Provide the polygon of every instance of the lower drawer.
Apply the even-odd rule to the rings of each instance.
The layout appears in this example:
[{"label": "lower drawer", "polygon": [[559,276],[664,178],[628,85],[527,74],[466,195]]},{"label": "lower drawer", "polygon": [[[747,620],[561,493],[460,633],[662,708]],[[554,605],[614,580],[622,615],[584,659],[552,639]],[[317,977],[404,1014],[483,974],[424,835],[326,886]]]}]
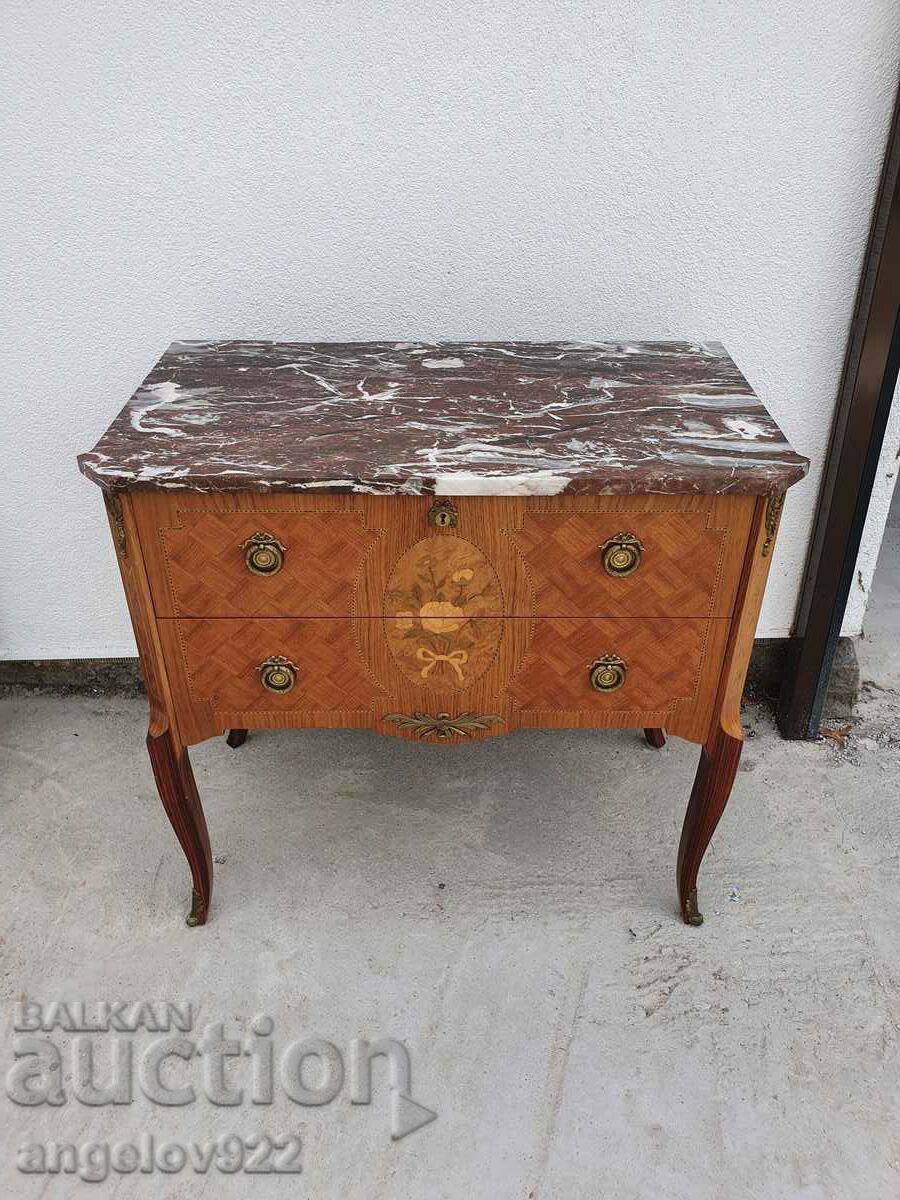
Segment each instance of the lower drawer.
[{"label": "lower drawer", "polygon": [[182,688],[178,689],[182,701],[208,703],[218,711],[232,713],[243,712],[249,717],[291,712],[369,709],[379,689],[368,675],[354,637],[353,622],[350,618],[290,619],[207,619],[162,620],[158,622],[168,663],[177,663]]},{"label": "lower drawer", "polygon": [[175,619],[158,621],[180,724],[188,741],[199,740],[229,726],[361,726],[419,737],[437,735],[396,717],[468,715],[494,717],[483,730],[474,725],[472,735],[497,734],[519,726],[635,726],[667,723],[673,730],[702,741],[705,714],[711,711],[730,625],[727,619],[486,618],[458,619],[451,613],[423,618],[215,619]]},{"label": "lower drawer", "polygon": [[555,710],[593,712],[657,712],[700,695],[703,665],[717,676],[722,653],[716,637],[729,622],[694,619],[591,619],[545,618],[536,621],[527,659],[510,683],[508,692],[515,706],[528,711]]}]

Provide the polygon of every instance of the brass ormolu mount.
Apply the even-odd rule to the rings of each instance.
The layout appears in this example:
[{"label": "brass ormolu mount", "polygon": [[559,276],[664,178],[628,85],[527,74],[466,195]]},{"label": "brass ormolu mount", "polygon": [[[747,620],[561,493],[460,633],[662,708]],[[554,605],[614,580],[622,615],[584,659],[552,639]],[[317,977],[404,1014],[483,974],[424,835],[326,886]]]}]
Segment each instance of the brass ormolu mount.
[{"label": "brass ormolu mount", "polygon": [[475,732],[488,729],[492,724],[501,723],[504,719],[496,715],[478,715],[467,712],[454,717],[446,713],[439,713],[434,717],[419,711],[411,715],[397,714],[386,714],[383,719],[395,723],[401,728],[415,733],[419,738],[434,737],[443,740],[456,736],[468,737]]},{"label": "brass ormolu mount", "polygon": [[121,500],[116,492],[104,492],[104,498],[105,504],[117,552],[123,558],[127,556],[127,537]]},{"label": "brass ormolu mount", "polygon": [[702,924],[704,919],[702,913],[699,911],[697,893],[697,889],[695,886],[687,897],[685,907],[685,918],[687,923],[693,926],[698,926]]},{"label": "brass ormolu mount", "polygon": [[767,499],[765,515],[765,526],[766,534],[761,551],[762,558],[768,556],[774,543],[776,533],[784,500],[784,493],[771,495]]}]

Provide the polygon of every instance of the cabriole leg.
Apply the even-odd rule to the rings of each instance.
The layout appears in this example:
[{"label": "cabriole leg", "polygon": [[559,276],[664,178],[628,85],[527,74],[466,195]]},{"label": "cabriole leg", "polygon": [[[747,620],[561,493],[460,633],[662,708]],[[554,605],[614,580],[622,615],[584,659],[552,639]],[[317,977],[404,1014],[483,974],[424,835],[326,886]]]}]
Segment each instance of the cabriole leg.
[{"label": "cabriole leg", "polygon": [[733,736],[718,725],[701,750],[700,759],[682,830],[677,863],[677,881],[682,918],[690,925],[699,925],[704,921],[697,902],[697,879],[699,868],[707,848],[729,798],[739,761],[743,742],[742,736]]},{"label": "cabriole leg", "polygon": [[647,742],[652,748],[660,749],[664,747],[666,743],[666,738],[665,731],[661,728],[644,728],[644,734]]},{"label": "cabriole leg", "polygon": [[229,730],[226,736],[226,742],[229,747],[235,749],[243,745],[246,740],[248,732],[247,729],[240,729],[234,728]]},{"label": "cabriole leg", "polygon": [[189,926],[205,925],[208,915],[213,879],[212,856],[206,822],[186,748],[177,742],[169,729],[159,734],[148,732],[147,745],[160,798],[191,869],[193,888],[191,909],[186,921]]}]

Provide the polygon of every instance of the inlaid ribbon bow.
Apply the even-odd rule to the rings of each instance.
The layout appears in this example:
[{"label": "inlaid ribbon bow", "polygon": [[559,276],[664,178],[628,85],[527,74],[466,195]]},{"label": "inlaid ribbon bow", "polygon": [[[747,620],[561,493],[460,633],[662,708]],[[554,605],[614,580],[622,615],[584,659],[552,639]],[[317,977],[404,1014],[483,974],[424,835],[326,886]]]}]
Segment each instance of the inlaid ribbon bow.
[{"label": "inlaid ribbon bow", "polygon": [[468,662],[468,653],[464,650],[457,650],[447,654],[438,654],[425,647],[420,647],[417,652],[417,658],[426,664],[421,671],[422,678],[427,678],[432,669],[440,662],[447,662],[456,673],[460,682],[464,682],[464,676],[461,667]]}]

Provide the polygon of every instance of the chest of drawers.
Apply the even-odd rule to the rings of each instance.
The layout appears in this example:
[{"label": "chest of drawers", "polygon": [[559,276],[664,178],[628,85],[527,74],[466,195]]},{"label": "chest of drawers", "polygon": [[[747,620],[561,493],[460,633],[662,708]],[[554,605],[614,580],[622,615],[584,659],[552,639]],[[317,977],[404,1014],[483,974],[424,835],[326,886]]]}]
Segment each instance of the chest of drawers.
[{"label": "chest of drawers", "polygon": [[714,344],[309,344],[174,343],[92,452],[80,457],[81,469],[103,488],[150,701],[148,748],[160,794],[194,878],[190,924],[207,921],[213,855],[186,748],[225,731],[236,748],[250,728],[356,727],[444,747],[532,727],[635,727],[660,746],[667,731],[703,747],[678,853],[677,880],[682,917],[699,924],[696,890],[698,867],[730,793],[741,747],[740,698],[785,491],[806,469],[720,345]]}]

